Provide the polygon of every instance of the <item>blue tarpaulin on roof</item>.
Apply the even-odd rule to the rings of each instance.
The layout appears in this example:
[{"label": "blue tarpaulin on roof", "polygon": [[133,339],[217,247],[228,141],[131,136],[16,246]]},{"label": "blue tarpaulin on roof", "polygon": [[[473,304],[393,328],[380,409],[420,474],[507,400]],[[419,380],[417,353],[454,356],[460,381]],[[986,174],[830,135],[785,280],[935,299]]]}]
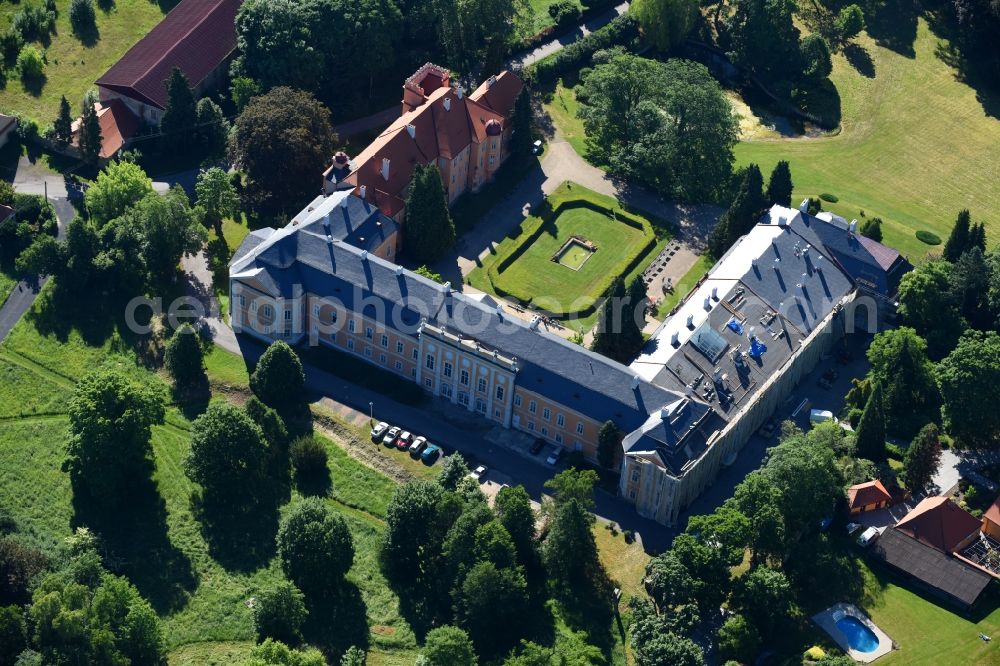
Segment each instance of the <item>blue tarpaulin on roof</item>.
[{"label": "blue tarpaulin on roof", "polygon": [[735,318],[731,318],[727,324],[727,327],[736,333],[742,335],[744,331],[743,326]]},{"label": "blue tarpaulin on roof", "polygon": [[751,339],[749,352],[747,353],[753,358],[760,358],[761,355],[767,351],[766,345],[755,337]]}]

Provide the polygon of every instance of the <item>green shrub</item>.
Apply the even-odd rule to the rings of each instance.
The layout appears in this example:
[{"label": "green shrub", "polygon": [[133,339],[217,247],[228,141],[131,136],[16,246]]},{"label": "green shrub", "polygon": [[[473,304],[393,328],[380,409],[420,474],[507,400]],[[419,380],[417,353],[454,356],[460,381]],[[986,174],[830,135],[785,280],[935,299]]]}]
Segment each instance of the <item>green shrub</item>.
[{"label": "green shrub", "polygon": [[8,28],[0,37],[0,53],[1,51],[5,62],[9,62],[15,60],[21,49],[24,45],[24,40],[20,33],[12,28]]},{"label": "green shrub", "polygon": [[607,25],[593,32],[537,63],[529,70],[539,82],[553,82],[562,75],[578,68],[585,63],[596,51],[618,45],[629,45],[638,35],[638,23],[627,13],[613,20]]},{"label": "green shrub", "polygon": [[888,456],[895,459],[899,460],[903,460],[905,456],[905,449],[897,445],[887,442],[885,445],[885,449]]},{"label": "green shrub", "polygon": [[548,6],[548,14],[555,22],[558,27],[565,27],[576,23],[581,14],[579,7],[571,0],[559,0],[559,2],[554,2]]},{"label": "green shrub", "polygon": [[916,238],[926,244],[934,246],[939,245],[943,242],[940,237],[932,232],[925,230],[917,230],[915,233]]},{"label": "green shrub", "polygon": [[304,436],[293,442],[290,451],[291,462],[299,478],[312,478],[327,473],[328,453],[324,445],[319,441],[311,436]]},{"label": "green shrub", "polygon": [[827,193],[822,193],[818,196],[823,200],[831,203],[835,203],[839,201],[839,197],[833,194]]},{"label": "green shrub", "polygon": [[75,33],[80,34],[87,34],[93,32],[96,27],[96,15],[93,0],[71,0],[69,16],[71,24]]},{"label": "green shrub", "polygon": [[41,53],[34,45],[26,45],[19,52],[16,65],[21,78],[28,81],[35,81],[41,78],[44,74],[45,62]]}]

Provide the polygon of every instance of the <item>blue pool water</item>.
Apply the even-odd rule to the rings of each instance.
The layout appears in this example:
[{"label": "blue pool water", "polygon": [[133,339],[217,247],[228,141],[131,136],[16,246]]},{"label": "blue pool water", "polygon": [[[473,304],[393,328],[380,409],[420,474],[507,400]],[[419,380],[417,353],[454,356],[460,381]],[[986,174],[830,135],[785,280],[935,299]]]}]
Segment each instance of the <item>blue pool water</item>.
[{"label": "blue pool water", "polygon": [[860,652],[867,653],[875,651],[879,645],[879,641],[876,635],[866,626],[854,617],[846,616],[836,621],[836,626],[847,638],[850,647]]}]

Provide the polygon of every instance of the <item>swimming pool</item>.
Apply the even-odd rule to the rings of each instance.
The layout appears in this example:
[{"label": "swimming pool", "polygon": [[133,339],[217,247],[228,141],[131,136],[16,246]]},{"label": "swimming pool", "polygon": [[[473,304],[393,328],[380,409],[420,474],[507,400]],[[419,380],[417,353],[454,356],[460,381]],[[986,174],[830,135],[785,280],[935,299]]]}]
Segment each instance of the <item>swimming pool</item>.
[{"label": "swimming pool", "polygon": [[873,652],[879,648],[879,639],[866,625],[856,618],[849,615],[845,615],[835,621],[836,626],[846,637],[849,645],[853,649],[863,653],[868,653]]}]

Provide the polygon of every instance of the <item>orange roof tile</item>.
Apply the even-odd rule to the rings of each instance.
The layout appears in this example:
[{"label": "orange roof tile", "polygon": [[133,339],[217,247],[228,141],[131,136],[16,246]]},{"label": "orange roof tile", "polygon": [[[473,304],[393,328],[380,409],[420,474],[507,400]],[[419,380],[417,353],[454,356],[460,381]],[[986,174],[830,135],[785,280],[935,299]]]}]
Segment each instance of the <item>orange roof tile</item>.
[{"label": "orange roof tile", "polygon": [[848,489],[849,507],[852,509],[873,504],[884,501],[892,501],[891,495],[886,489],[879,479],[865,483],[859,484],[852,486]]},{"label": "orange roof tile", "polygon": [[514,104],[523,87],[523,83],[519,77],[506,69],[495,77],[488,80],[478,87],[469,97],[473,100],[482,104],[494,112],[503,116],[509,116],[513,110]]},{"label": "orange roof tile", "polygon": [[979,530],[980,521],[945,496],[925,498],[895,526],[897,530],[924,544],[945,552],[952,552],[957,545],[971,534]]},{"label": "orange roof tile", "polygon": [[1000,526],[1000,497],[999,495],[992,505],[988,508],[984,514],[984,517],[994,524]]},{"label": "orange roof tile", "polygon": [[[102,139],[102,144],[99,156],[103,159],[107,159],[115,155],[138,130],[140,126],[140,119],[119,99],[114,99],[105,103],[97,102],[95,106],[99,121]],[[72,145],[78,146],[78,134],[82,118],[76,118],[71,126],[73,136]]]}]

